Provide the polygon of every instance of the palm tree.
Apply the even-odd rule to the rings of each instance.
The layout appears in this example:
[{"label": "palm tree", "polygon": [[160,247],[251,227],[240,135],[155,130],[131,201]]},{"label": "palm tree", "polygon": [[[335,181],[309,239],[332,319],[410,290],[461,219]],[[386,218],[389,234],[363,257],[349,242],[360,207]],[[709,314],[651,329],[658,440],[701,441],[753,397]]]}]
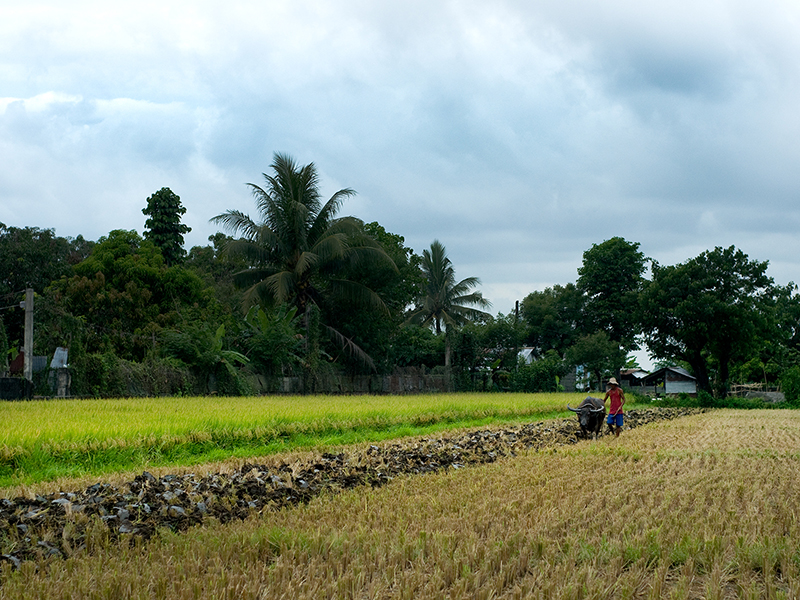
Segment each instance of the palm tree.
[{"label": "palm tree", "polygon": [[[492,303],[485,299],[479,291],[469,292],[481,283],[477,277],[469,277],[456,283],[455,273],[451,260],[447,257],[445,248],[438,240],[434,240],[429,251],[424,249],[422,259],[422,268],[427,281],[424,293],[418,304],[407,316],[407,322],[433,327],[437,334],[441,334],[443,324],[445,329],[458,327],[469,321],[491,316],[485,312],[471,307],[490,308]],[[450,355],[449,336],[445,337],[445,366],[450,366]]]},{"label": "palm tree", "polygon": [[[319,178],[314,163],[300,166],[289,156],[275,152],[271,167],[273,175],[263,174],[266,186],[248,183],[256,200],[260,223],[240,211],[230,210],[211,219],[239,238],[228,242],[226,252],[243,258],[250,267],[235,274],[234,281],[245,289],[245,307],[261,304],[271,306],[287,304],[297,307],[299,314],[304,316],[308,336],[308,310],[313,305],[318,307],[326,299],[345,299],[358,304],[376,306],[386,310],[382,301],[371,289],[340,276],[346,266],[363,262],[392,261],[377,243],[363,233],[360,221],[353,217],[335,218],[343,202],[356,193],[351,189],[338,190],[330,199],[323,203],[319,188]],[[372,362],[357,346],[336,331],[326,327],[332,337],[367,362]]]}]

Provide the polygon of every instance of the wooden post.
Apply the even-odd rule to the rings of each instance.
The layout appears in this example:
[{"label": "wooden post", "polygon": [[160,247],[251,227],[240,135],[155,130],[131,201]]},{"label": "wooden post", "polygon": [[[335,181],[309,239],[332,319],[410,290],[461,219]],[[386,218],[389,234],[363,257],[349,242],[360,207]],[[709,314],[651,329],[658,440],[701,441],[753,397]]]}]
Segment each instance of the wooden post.
[{"label": "wooden post", "polygon": [[32,288],[26,288],[24,306],[25,311],[24,328],[24,355],[23,372],[25,380],[32,381],[33,363],[33,300],[34,294]]}]

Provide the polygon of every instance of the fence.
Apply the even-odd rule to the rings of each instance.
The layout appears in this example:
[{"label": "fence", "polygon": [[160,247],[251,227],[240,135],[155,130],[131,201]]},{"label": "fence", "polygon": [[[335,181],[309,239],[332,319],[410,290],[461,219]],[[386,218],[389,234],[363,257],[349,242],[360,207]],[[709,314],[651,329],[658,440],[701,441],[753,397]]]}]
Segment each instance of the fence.
[{"label": "fence", "polygon": [[452,389],[450,376],[443,373],[435,373],[424,367],[396,368],[390,375],[350,375],[328,374],[315,377],[313,379],[300,377],[258,378],[252,382],[258,393],[302,394],[308,392],[327,394],[403,394],[445,392]]}]

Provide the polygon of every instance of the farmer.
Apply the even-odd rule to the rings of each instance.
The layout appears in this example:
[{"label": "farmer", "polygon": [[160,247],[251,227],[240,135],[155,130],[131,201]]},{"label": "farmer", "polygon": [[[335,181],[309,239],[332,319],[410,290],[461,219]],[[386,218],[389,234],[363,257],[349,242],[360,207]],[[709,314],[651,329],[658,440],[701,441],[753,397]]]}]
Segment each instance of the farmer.
[{"label": "farmer", "polygon": [[608,382],[609,388],[604,396],[604,402],[610,398],[610,405],[607,420],[609,431],[614,433],[618,438],[623,425],[623,407],[625,403],[625,394],[613,376]]}]

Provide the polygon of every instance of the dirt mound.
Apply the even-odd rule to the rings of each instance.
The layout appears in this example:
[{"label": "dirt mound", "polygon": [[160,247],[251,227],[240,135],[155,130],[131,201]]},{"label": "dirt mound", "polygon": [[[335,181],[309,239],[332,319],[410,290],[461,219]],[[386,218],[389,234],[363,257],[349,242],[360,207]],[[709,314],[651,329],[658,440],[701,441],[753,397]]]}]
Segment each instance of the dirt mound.
[{"label": "dirt mound", "polygon": [[[85,490],[0,500],[0,558],[16,568],[25,560],[40,560],[50,557],[64,557],[86,550],[88,533],[99,529],[120,540],[147,539],[161,526],[181,530],[211,518],[224,522],[245,518],[254,512],[267,511],[308,501],[318,494],[366,485],[381,486],[398,475],[426,473],[494,461],[502,457],[513,456],[520,449],[539,449],[576,443],[579,439],[579,430],[576,418],[532,423],[514,427],[484,429],[432,437],[407,439],[334,454],[321,454],[309,460],[272,466],[247,464],[234,473],[199,476],[193,474],[154,476],[146,472],[120,487],[98,482]],[[626,428],[633,428],[656,421],[672,419],[702,411],[698,409],[653,408],[645,410],[632,410],[626,413]]]}]

